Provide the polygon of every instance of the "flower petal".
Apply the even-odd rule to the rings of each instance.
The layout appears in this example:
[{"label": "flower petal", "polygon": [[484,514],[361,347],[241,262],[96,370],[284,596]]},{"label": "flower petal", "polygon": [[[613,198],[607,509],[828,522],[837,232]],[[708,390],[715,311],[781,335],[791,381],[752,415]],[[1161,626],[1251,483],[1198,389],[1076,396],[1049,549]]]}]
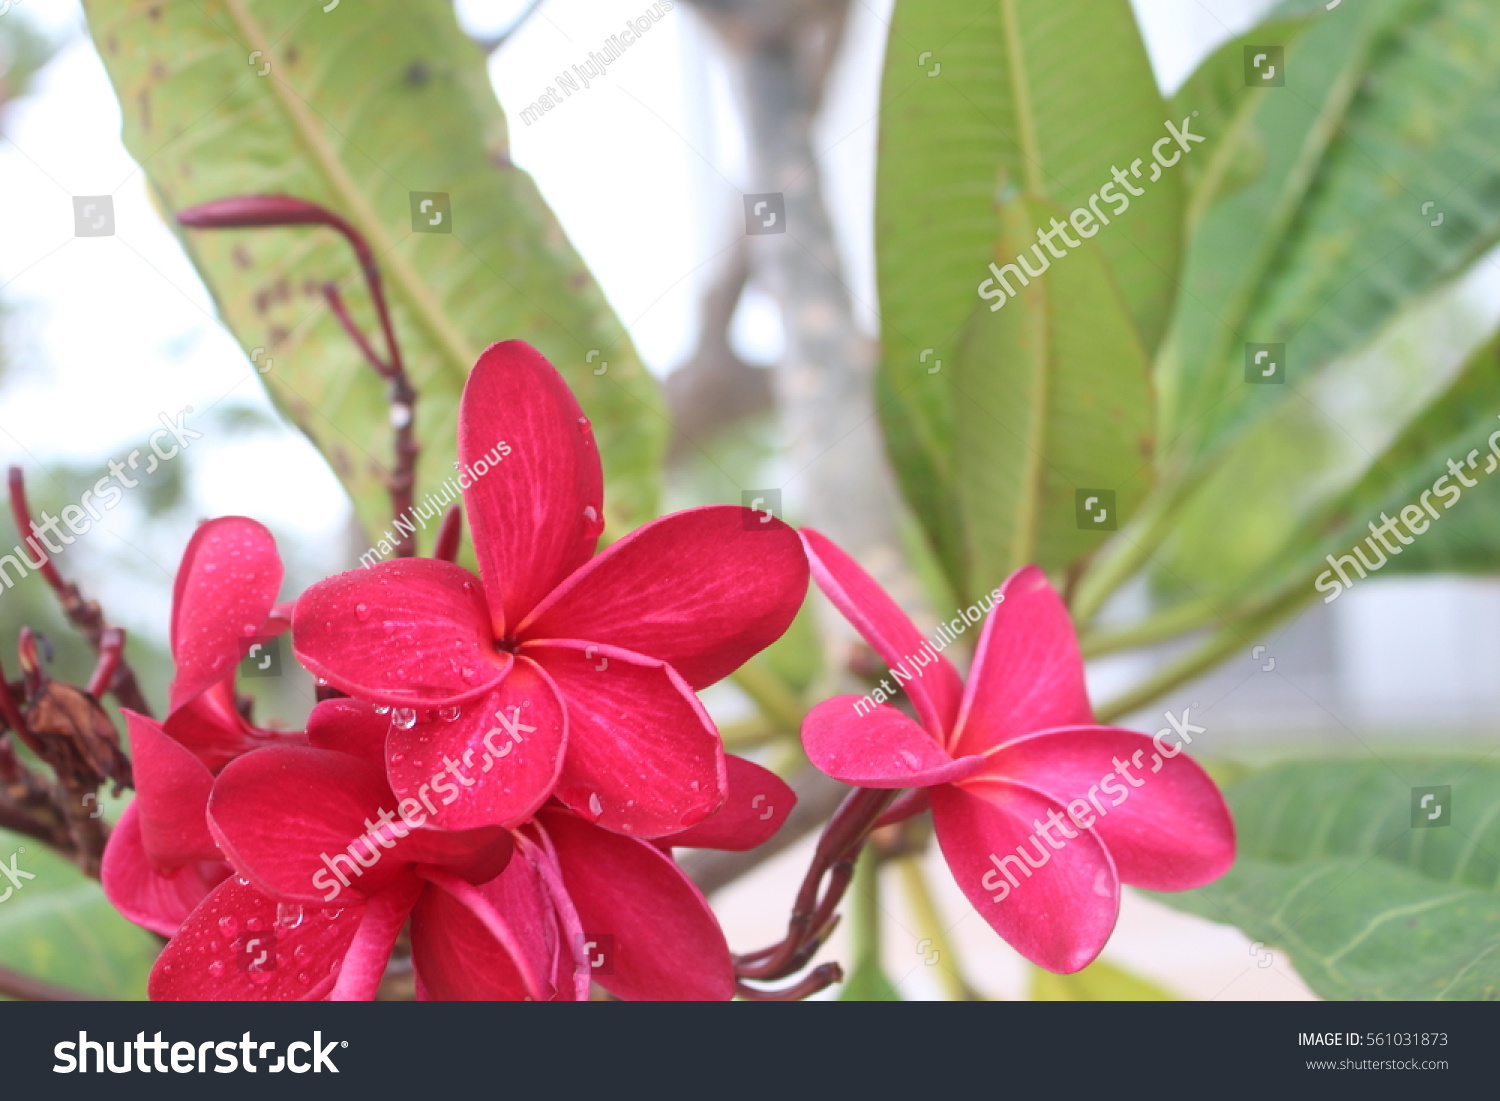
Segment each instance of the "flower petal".
[{"label": "flower petal", "polygon": [[164,732],[157,722],[126,709],[125,716],[134,768],[137,797],[134,803],[142,844],[156,867],[168,870],[192,861],[224,859],[207,826],[206,813],[214,778],[200,760]]},{"label": "flower petal", "polygon": [[166,734],[185,748],[212,773],[217,773],[230,761],[254,749],[273,744],[297,744],[303,740],[301,732],[273,732],[254,727],[244,719],[235,706],[234,679],[232,673],[188,701],[167,716],[162,726]]},{"label": "flower petal", "polygon": [[547,808],[538,817],[553,844],[566,886],[592,946],[593,977],[602,987],[627,1000],[728,1000],[734,993],[733,963],[721,928],[700,891],[671,859],[649,844],[602,830],[560,809]]},{"label": "flower petal", "polygon": [[391,726],[390,714],[380,714],[367,702],[346,698],[336,698],[318,702],[308,717],[306,735],[311,746],[356,757],[380,771],[386,768],[385,750],[387,734]]},{"label": "flower petal", "polygon": [[810,761],[828,776],[852,786],[879,788],[916,788],[951,782],[985,770],[985,758],[975,756],[953,759],[926,730],[895,708],[884,704],[862,714],[855,710],[863,697],[846,695],[826,700],[814,707],[804,718],[801,732],[803,745]]},{"label": "flower petal", "polygon": [[286,899],[332,904],[350,889],[367,898],[392,883],[406,862],[400,852],[385,858],[396,842],[371,824],[384,810],[393,815],[396,801],[378,769],[346,755],[309,747],[272,747],[249,754],[229,764],[216,781],[208,808],[211,831],[241,876],[251,879],[263,892]]},{"label": "flower petal", "polygon": [[568,746],[555,796],[584,816],[606,828],[640,837],[655,837],[679,831],[704,819],[722,804],[725,793],[724,754],[718,732],[695,695],[669,665],[613,647],[563,640],[524,644],[520,653],[538,662],[555,683],[565,702],[568,720]]},{"label": "flower petal", "polygon": [[556,995],[551,980],[558,939],[556,920],[543,883],[531,861],[524,855],[513,860],[502,875],[478,888],[441,873],[426,873],[431,883],[413,914],[412,933],[413,966],[421,977],[425,998],[436,1000],[550,1000]]},{"label": "flower petal", "polygon": [[189,542],[175,580],[170,637],[176,673],[169,691],[169,714],[233,671],[250,639],[259,634],[275,603],[282,579],[282,566],[272,535],[264,526],[249,518],[230,516],[200,523]]},{"label": "flower petal", "polygon": [[766,842],[777,832],[796,803],[796,794],[776,773],[741,757],[725,755],[727,794],[724,805],[707,818],[683,832],[658,839],[669,846],[706,848],[730,851],[746,851]]},{"label": "flower petal", "polygon": [[[538,351],[515,339],[488,347],[469,376],[460,404],[458,450],[468,484],[463,493],[497,638],[505,636],[507,624],[516,625],[564,578],[590,558],[603,528],[603,480],[598,451],[587,420],[562,376]],[[479,461],[499,460],[481,472]]]},{"label": "flower petal", "polygon": [[294,649],[302,664],[333,686],[356,697],[388,705],[444,706],[481,694],[498,683],[510,666],[510,656],[496,651],[481,586],[471,573],[454,564],[423,558],[395,559],[333,576],[309,588],[297,602],[293,622]]},{"label": "flower petal", "polygon": [[907,671],[911,679],[901,682],[926,729],[940,739],[951,728],[958,715],[964,685],[950,662],[938,652],[925,667],[910,659],[923,652],[927,642],[907,616],[864,569],[833,542],[812,529],[803,528],[800,533],[808,557],[812,575],[821,590],[889,666]]},{"label": "flower petal", "polygon": [[962,788],[950,785],[929,789],[936,835],[954,879],[972,904],[997,933],[1034,964],[1058,973],[1072,973],[1089,964],[1100,953],[1116,923],[1119,906],[1119,881],[1109,852],[1091,831],[1075,831],[1072,839],[1053,833],[1064,846],[1056,850],[1039,833],[1037,825],[1050,825],[1049,811],[1060,815],[1062,809],[1051,798],[1020,783],[970,783]]},{"label": "flower petal", "polygon": [[527,820],[552,792],[562,771],[568,728],[567,714],[558,690],[535,663],[522,656],[502,683],[487,695],[451,709],[425,713],[410,730],[391,724],[386,744],[387,772],[396,795],[436,809],[429,815],[432,826],[455,830],[484,826],[512,826]]},{"label": "flower petal", "polygon": [[358,932],[365,902],[351,897],[334,908],[316,908],[278,902],[232,876],[224,881],[196,908],[158,958],[147,985],[151,1000],[282,1001],[322,999],[332,990],[345,955]]},{"label": "flower petal", "polygon": [[1015,572],[1001,588],[1001,597],[984,625],[951,744],[956,754],[981,753],[1007,740],[1039,730],[1063,726],[1092,725],[1094,721],[1085,686],[1083,662],[1068,611],[1039,568],[1031,565]]},{"label": "flower petal", "polygon": [[126,808],[111,833],[104,852],[100,878],[105,895],[120,913],[134,923],[164,936],[172,936],[191,912],[230,872],[230,866],[224,860],[192,861],[167,872],[159,871],[146,854],[141,837],[137,800]]},{"label": "flower petal", "polygon": [[794,531],[776,519],[762,527],[746,527],[758,514],[736,506],[711,506],[678,512],[647,524],[615,542],[561,583],[516,631],[523,638],[580,638],[619,647],[669,663],[696,690],[726,676],[785,633],[805,598],[808,576],[806,558]]},{"label": "flower petal", "polygon": [[1227,871],[1235,856],[1234,826],[1224,799],[1211,778],[1173,742],[1156,743],[1146,734],[1117,728],[1088,726],[1046,730],[1007,743],[990,756],[990,771],[1047,793],[1053,800],[1077,813],[1071,824],[1092,829],[1102,839],[1115,862],[1122,882],[1153,890],[1185,890],[1208,883]]},{"label": "flower petal", "polygon": [[329,996],[330,1001],[370,1001],[374,1000],[389,963],[396,941],[417,900],[423,893],[423,883],[414,876],[406,875],[369,899],[361,915],[358,929],[346,952],[334,987]]}]

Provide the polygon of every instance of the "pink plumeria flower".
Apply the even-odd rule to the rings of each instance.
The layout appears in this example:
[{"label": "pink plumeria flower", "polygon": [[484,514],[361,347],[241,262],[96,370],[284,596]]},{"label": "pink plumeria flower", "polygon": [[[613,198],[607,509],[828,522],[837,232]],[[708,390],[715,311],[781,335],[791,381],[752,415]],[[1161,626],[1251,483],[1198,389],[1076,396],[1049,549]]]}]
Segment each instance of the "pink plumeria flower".
[{"label": "pink plumeria flower", "polygon": [[200,900],[229,874],[229,868],[209,832],[205,816],[214,775],[242,754],[258,747],[305,742],[302,732],[280,732],[255,727],[240,714],[235,697],[235,669],[253,639],[274,637],[290,625],[286,610],[275,603],[284,572],[273,537],[264,526],[249,518],[230,516],[203,522],[189,541],[175,579],[170,636],[175,672],[169,691],[169,710],[162,723],[125,710],[137,795],[113,830],[104,855],[100,878],[107,897],[129,920],[164,935],[172,935]]},{"label": "pink plumeria flower", "polygon": [[[1117,922],[1121,883],[1157,890],[1184,890],[1210,882],[1229,869],[1235,850],[1233,823],[1217,786],[1174,740],[1096,724],[1086,693],[1083,662],[1067,610],[1038,567],[1025,567],[1007,579],[983,628],[967,686],[944,656],[924,650],[923,636],[894,602],[845,552],[815,531],[801,532],[816,583],[887,663],[913,673],[903,684],[920,722],[885,703],[873,709],[858,696],[842,696],[820,703],[805,719],[801,736],[810,759],[820,770],[845,783],[868,788],[922,789],[931,804],[937,840],[956,882],[986,921],[1027,959],[1056,973],[1076,972],[1097,958]],[[906,658],[921,651],[928,661],[919,672]]]},{"label": "pink plumeria flower", "polygon": [[333,577],[310,588],[295,605],[294,648],[303,665],[350,696],[394,709],[386,756],[390,783],[402,799],[443,793],[436,820],[447,830],[527,821],[551,794],[582,817],[614,831],[648,839],[677,832],[711,815],[726,798],[723,743],[694,691],[721,679],[785,632],[805,596],[808,566],[794,531],[737,506],[686,509],[649,523],[594,556],[603,525],[603,473],[590,426],[562,377],[534,348],[514,340],[486,349],[469,377],[458,412],[461,480],[481,577],[449,562],[421,558],[388,561]]}]

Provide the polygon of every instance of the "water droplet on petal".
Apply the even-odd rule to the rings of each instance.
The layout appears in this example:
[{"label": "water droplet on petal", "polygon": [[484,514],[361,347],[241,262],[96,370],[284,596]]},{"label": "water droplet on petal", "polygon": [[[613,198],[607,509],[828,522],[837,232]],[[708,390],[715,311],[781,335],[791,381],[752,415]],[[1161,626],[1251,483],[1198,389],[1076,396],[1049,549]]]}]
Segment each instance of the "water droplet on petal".
[{"label": "water droplet on petal", "polygon": [[442,721],[450,723],[458,720],[462,713],[461,709],[457,706],[451,706],[438,709],[438,716]]},{"label": "water droplet on petal", "polygon": [[242,634],[248,636],[252,636],[256,634],[259,628],[255,623],[247,623],[242,625]]},{"label": "water droplet on petal", "polygon": [[246,928],[250,931],[257,931],[261,929],[262,923],[259,918],[252,917],[246,920]]},{"label": "water droplet on petal", "polygon": [[215,563],[209,562],[203,564],[203,571],[206,573],[212,573],[216,572],[217,567]]},{"label": "water droplet on petal", "polygon": [[309,974],[305,972],[300,972],[297,976],[298,983],[302,985],[309,985],[311,980]]},{"label": "water droplet on petal", "polygon": [[411,708],[402,707],[394,709],[391,713],[391,719],[392,725],[399,729],[410,730],[417,724],[417,712]]},{"label": "water droplet on petal", "polygon": [[293,959],[300,961],[305,959],[309,953],[306,944],[297,944],[293,952]]},{"label": "water droplet on petal", "polygon": [[214,960],[209,965],[207,970],[210,976],[216,979],[221,977],[225,970],[225,966],[223,962],[219,960]]},{"label": "water droplet on petal", "polygon": [[460,671],[460,677],[468,683],[474,683],[478,676],[477,671],[471,667],[463,667]]},{"label": "water droplet on petal", "polygon": [[1106,870],[1100,869],[1096,874],[1093,885],[1093,892],[1100,897],[1109,898],[1113,896],[1113,892],[1111,888],[1110,878]]},{"label": "water droplet on petal", "polygon": [[239,924],[236,918],[229,916],[223,916],[218,921],[218,927],[222,935],[227,938],[232,938],[236,936],[239,930]]},{"label": "water droplet on petal", "polygon": [[602,802],[597,793],[591,793],[588,802],[589,811],[595,821],[602,816],[603,812]]},{"label": "water droplet on petal", "polygon": [[921,760],[915,753],[910,750],[902,747],[898,752],[901,758],[910,770],[917,771],[921,770]]},{"label": "water droplet on petal", "polygon": [[392,709],[389,705],[379,705],[374,708],[375,714],[385,715],[390,713]]},{"label": "water droplet on petal", "polygon": [[303,923],[304,915],[302,907],[296,904],[279,903],[277,909],[277,925],[288,930],[297,928]]},{"label": "water droplet on petal", "polygon": [[355,608],[355,613],[357,618],[362,621],[368,620],[370,613],[368,606],[363,603],[358,603]]},{"label": "water droplet on petal", "polygon": [[591,523],[597,520],[597,510],[591,505],[584,507],[583,513],[585,520]]},{"label": "water droplet on petal", "polygon": [[271,981],[275,974],[269,970],[252,970],[248,972],[249,980],[254,984],[259,985],[263,985]]},{"label": "water droplet on petal", "polygon": [[249,880],[243,877],[237,877],[237,883],[242,886],[249,886]]}]

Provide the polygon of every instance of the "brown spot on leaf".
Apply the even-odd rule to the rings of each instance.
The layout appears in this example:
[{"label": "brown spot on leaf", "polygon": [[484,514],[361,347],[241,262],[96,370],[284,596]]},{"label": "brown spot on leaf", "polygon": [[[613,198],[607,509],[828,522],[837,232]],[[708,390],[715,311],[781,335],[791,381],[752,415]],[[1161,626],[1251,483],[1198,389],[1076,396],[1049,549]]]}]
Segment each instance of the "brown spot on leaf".
[{"label": "brown spot on leaf", "polygon": [[427,64],[419,61],[412,64],[405,73],[407,82],[416,87],[423,87],[431,81],[431,71]]},{"label": "brown spot on leaf", "polygon": [[232,259],[236,266],[242,269],[249,269],[252,265],[252,258],[247,249],[242,245],[236,245],[232,251],[231,255]]}]

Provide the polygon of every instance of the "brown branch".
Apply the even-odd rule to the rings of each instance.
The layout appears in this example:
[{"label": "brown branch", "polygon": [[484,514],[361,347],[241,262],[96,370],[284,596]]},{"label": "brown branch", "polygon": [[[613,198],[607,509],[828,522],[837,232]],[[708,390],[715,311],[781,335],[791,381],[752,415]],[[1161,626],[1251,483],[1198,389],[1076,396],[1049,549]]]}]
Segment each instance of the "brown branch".
[{"label": "brown branch", "polygon": [[746,363],[734,352],[729,339],[730,327],[749,278],[748,251],[743,237],[737,241],[728,264],[704,294],[700,304],[700,336],[692,356],[665,379],[664,389],[672,424],[672,435],[668,452],[668,462],[676,462],[700,444],[735,423],[774,409],[773,371]]},{"label": "brown branch", "polygon": [[[39,545],[40,540],[26,496],[23,470],[18,466],[10,466],[8,475],[10,503],[17,531],[44,563],[38,570],[53,590],[69,623],[82,634],[97,654],[103,657],[108,633],[111,629],[97,601],[85,600],[76,584],[65,581]],[[134,672],[122,653],[115,667],[109,683],[109,690],[120,705],[150,717],[152,710],[138,684]]]}]

